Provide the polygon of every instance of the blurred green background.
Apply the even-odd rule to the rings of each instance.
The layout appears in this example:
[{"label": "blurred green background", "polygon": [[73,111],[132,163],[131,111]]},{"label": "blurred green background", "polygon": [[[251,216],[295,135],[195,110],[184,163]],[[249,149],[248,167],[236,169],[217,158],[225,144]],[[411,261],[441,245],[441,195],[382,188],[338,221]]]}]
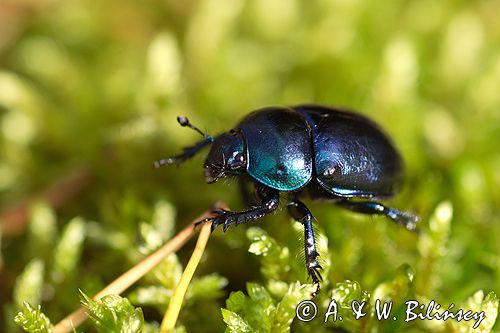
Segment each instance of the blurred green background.
[{"label": "blurred green background", "polygon": [[[313,203],[309,206],[317,219],[320,231],[328,240],[328,252],[321,256],[330,263],[325,290],[346,279],[358,281],[364,289],[372,291],[377,285],[393,278],[398,267],[406,263],[415,270],[414,292],[444,304],[461,303],[478,290],[500,292],[500,19],[500,1],[398,1],[206,0],[120,1],[0,0],[0,292],[0,330],[14,331],[13,316],[25,300],[39,304],[54,324],[79,305],[79,288],[90,296],[138,261],[149,247],[154,248],[218,200],[225,200],[233,210],[242,208],[235,182],[203,183],[201,155],[179,167],[150,168],[153,160],[174,154],[199,138],[195,132],[179,127],[175,116],[185,114],[193,123],[213,135],[228,130],[247,112],[265,106],[310,102],[354,108],[374,119],[391,135],[406,161],[406,182],[401,194],[388,203],[401,209],[416,211],[421,217],[421,239],[380,217],[358,216],[327,204]],[[256,256],[247,252],[246,225],[224,233],[215,231],[197,275],[217,273],[218,294],[208,300],[193,300],[180,320],[188,331],[199,331],[194,320],[220,332],[225,328],[220,311],[230,291],[244,290],[248,281],[266,284]],[[290,259],[302,268],[301,243],[283,210],[256,223],[280,244],[291,248]],[[159,321],[165,305],[143,307],[146,321]],[[378,329],[382,331],[436,331],[421,324]],[[184,266],[194,245],[191,241],[178,255]],[[434,218],[444,223],[440,228],[428,223],[438,204],[442,203]],[[296,330],[308,331],[308,326],[294,323]],[[306,283],[305,271],[297,280]]]}]

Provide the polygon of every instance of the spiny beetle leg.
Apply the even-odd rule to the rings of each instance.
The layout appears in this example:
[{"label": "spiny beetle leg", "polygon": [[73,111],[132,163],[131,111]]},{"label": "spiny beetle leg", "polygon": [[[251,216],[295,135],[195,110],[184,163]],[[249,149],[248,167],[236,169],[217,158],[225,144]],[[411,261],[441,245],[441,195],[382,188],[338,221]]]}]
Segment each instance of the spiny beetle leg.
[{"label": "spiny beetle leg", "polygon": [[315,238],[312,226],[312,214],[304,203],[294,198],[288,205],[289,214],[296,220],[302,223],[304,227],[304,233],[306,264],[307,271],[313,282],[317,285],[317,290],[313,292],[312,297],[316,296],[320,290],[320,282],[322,278],[319,272],[322,268],[317,259],[319,255],[316,249],[316,245]]},{"label": "spiny beetle leg", "polygon": [[229,227],[234,224],[235,225],[258,219],[276,210],[279,204],[279,191],[268,189],[265,196],[263,196],[262,201],[260,205],[251,207],[247,210],[239,212],[234,212],[222,209],[214,211],[215,217],[208,218],[196,223],[199,224],[208,221],[212,221],[212,225],[211,227],[212,231],[220,225],[223,225],[223,231],[226,232]]}]

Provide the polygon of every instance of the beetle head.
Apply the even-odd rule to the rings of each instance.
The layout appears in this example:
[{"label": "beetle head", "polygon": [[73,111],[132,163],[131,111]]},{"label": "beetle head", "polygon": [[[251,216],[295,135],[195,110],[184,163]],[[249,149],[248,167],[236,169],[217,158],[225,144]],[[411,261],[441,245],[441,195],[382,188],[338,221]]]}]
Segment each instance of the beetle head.
[{"label": "beetle head", "polygon": [[206,183],[212,183],[216,181],[220,178],[241,174],[246,168],[246,157],[245,157],[243,141],[239,133],[233,130],[227,133],[224,133],[215,138],[204,164],[204,172]]}]

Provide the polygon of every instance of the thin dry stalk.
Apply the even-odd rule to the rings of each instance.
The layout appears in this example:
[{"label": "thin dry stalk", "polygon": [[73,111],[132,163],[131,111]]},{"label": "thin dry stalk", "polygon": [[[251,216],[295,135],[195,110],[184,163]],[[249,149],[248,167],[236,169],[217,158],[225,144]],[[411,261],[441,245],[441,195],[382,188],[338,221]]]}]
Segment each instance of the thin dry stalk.
[{"label": "thin dry stalk", "polygon": [[[168,242],[155,252],[150,255],[116,279],[94,296],[91,298],[98,301],[104,296],[111,294],[120,294],[159,264],[165,257],[181,248],[194,234],[194,223],[191,223]],[[71,332],[89,317],[82,306],[80,308],[69,315],[54,326],[53,333],[67,333]],[[212,216],[211,209],[202,215],[196,218],[195,221],[199,221]],[[217,203],[214,209],[227,208],[223,203]]]},{"label": "thin dry stalk", "polygon": [[202,226],[196,246],[188,263],[182,275],[178,285],[174,291],[167,310],[165,313],[160,329],[160,333],[170,333],[175,327],[179,313],[181,309],[183,300],[190,282],[202,256],[211,233],[211,229],[212,223],[207,222]]}]

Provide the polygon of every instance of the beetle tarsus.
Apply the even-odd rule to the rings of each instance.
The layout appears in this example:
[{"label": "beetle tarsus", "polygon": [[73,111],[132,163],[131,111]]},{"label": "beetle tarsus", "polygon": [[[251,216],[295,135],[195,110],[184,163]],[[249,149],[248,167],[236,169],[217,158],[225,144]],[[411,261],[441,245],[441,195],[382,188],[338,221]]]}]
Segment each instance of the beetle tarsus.
[{"label": "beetle tarsus", "polygon": [[319,293],[320,289],[320,281],[323,281],[322,277],[319,271],[319,270],[323,268],[318,264],[316,265],[318,266],[311,268],[308,269],[308,274],[311,278],[314,284],[316,284],[316,290],[310,295],[313,297],[314,297]]},{"label": "beetle tarsus", "polygon": [[321,287],[320,289],[320,284],[318,280],[317,282],[313,282],[316,284],[316,290],[311,294],[311,298],[312,296],[313,298],[317,296],[319,294]]},{"label": "beetle tarsus", "polygon": [[413,232],[417,232],[416,226],[419,219],[418,216],[410,212],[400,211],[394,208],[388,207],[380,203],[371,201],[351,202],[353,201],[341,201],[337,203],[343,207],[352,211],[365,214],[374,214],[383,215],[387,217],[393,221],[404,227],[408,230]]},{"label": "beetle tarsus", "polygon": [[279,191],[268,189],[262,198],[261,205],[251,207],[247,210],[239,212],[234,212],[221,209],[214,212],[216,216],[209,219],[212,221],[212,232],[218,225],[223,225],[223,230],[225,233],[231,225],[236,225],[260,218],[276,210],[279,204]]},{"label": "beetle tarsus", "polygon": [[410,212],[401,211],[391,208],[387,209],[391,212],[387,214],[387,216],[410,231],[416,231],[416,227],[419,220],[418,216]]}]

